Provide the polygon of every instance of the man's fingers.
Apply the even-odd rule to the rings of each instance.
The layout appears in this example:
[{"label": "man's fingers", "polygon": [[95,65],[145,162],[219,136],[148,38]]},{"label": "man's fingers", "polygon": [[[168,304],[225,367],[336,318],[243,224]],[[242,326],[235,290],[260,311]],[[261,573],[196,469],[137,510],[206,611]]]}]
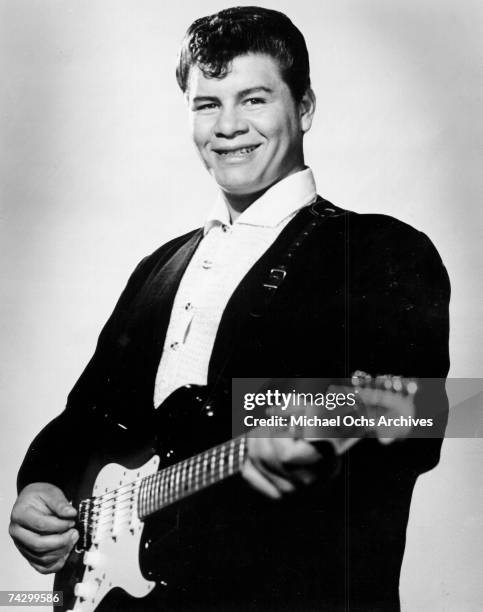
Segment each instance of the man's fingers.
[{"label": "man's fingers", "polygon": [[30,565],[40,573],[45,574],[54,573],[60,571],[64,565],[68,555],[65,555],[55,562],[46,566],[29,560]]},{"label": "man's fingers", "polygon": [[248,458],[243,466],[242,475],[253,487],[261,493],[273,499],[279,499],[281,495],[280,491],[275,487],[273,483],[269,480],[253,465],[252,461]]},{"label": "man's fingers", "polygon": [[295,486],[293,482],[283,475],[285,473],[276,469],[278,466],[270,464],[265,465],[263,461],[253,460],[253,465],[263,476],[275,486],[279,492],[283,494],[287,493],[291,493],[295,491]]},{"label": "man's fingers", "polygon": [[65,547],[50,552],[42,555],[35,554],[28,550],[20,546],[17,546],[22,554],[31,564],[35,564],[45,568],[54,565],[60,561],[58,560],[66,560],[70,553],[70,550],[66,551]]},{"label": "man's fingers", "polygon": [[28,530],[41,534],[48,534],[63,533],[75,526],[75,521],[71,519],[64,519],[53,516],[40,513],[38,509],[28,505],[22,512],[12,513],[12,521],[25,528]]},{"label": "man's fingers", "polygon": [[294,492],[296,488],[302,485],[306,486],[314,483],[322,469],[323,463],[323,455],[310,443],[304,440],[294,440],[290,438],[266,438],[248,437],[248,452],[252,467],[259,474],[257,478],[250,468],[249,475],[254,476],[250,481],[254,487],[269,495],[267,481],[278,491],[279,495],[289,494]]},{"label": "man's fingers", "polygon": [[297,467],[315,465],[321,461],[322,456],[312,444],[304,440],[295,440],[288,438],[274,438],[273,441],[276,454],[284,468],[288,470],[293,467]]},{"label": "man's fingers", "polygon": [[23,548],[28,550],[31,554],[40,555],[46,554],[58,549],[64,548],[69,551],[73,546],[79,535],[77,531],[73,529],[61,534],[40,535],[29,530],[19,525],[15,525],[11,530],[11,535],[17,544]]},{"label": "man's fingers", "polygon": [[44,502],[47,508],[54,514],[62,518],[71,518],[75,517],[77,513],[74,507],[70,504],[61,490],[53,485],[48,485],[39,490],[39,496]]}]

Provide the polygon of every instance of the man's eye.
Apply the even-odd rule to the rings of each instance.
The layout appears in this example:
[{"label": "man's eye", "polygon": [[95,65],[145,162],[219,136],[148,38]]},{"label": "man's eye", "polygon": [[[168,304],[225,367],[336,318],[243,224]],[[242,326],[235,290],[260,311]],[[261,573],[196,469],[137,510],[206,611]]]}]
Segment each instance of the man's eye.
[{"label": "man's eye", "polygon": [[266,101],[262,98],[249,98],[245,100],[245,104],[252,106],[253,105],[258,105],[266,103],[264,102]]},{"label": "man's eye", "polygon": [[196,111],[211,110],[215,109],[218,105],[217,104],[213,102],[214,103],[206,103],[199,105],[195,108]]}]

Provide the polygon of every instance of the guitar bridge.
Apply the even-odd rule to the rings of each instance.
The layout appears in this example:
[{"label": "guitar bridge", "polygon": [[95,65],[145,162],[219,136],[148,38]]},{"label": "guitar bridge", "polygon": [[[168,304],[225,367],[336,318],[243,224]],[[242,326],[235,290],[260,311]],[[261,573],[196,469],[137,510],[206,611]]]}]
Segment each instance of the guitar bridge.
[{"label": "guitar bridge", "polygon": [[89,498],[82,501],[79,506],[78,515],[78,523],[77,527],[79,532],[79,538],[74,549],[77,553],[81,553],[89,549],[92,543],[90,529],[92,522],[92,498]]}]

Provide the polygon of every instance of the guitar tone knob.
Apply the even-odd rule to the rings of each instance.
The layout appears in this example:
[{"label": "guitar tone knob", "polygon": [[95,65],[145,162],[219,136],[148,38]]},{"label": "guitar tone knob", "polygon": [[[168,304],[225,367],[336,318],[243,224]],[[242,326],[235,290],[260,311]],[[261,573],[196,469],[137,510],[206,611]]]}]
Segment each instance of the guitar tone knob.
[{"label": "guitar tone knob", "polygon": [[83,582],[75,584],[74,592],[75,596],[83,599],[87,599],[95,594],[96,590],[96,584],[90,581],[88,582]]},{"label": "guitar tone knob", "polygon": [[101,559],[101,556],[98,550],[90,550],[92,551],[87,551],[84,555],[84,564],[92,568],[98,567],[100,563]]}]

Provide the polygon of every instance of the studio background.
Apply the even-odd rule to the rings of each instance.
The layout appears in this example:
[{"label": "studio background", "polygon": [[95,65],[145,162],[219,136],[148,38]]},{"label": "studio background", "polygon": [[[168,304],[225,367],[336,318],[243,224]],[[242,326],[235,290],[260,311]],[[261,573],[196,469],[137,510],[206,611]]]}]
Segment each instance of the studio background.
[{"label": "studio background", "polygon": [[[52,578],[38,575],[17,552],[7,533],[10,509],[15,499],[15,476],[28,444],[44,424],[63,409],[65,398],[92,353],[99,332],[135,264],[162,243],[201,224],[216,192],[190,141],[185,103],[173,76],[179,42],[192,19],[231,5],[225,1],[94,0],[1,0],[0,5],[0,99],[1,295],[0,299],[2,423],[0,454],[0,589],[50,589]],[[479,0],[337,0],[285,0],[258,4],[286,12],[305,35],[311,58],[313,86],[319,101],[314,125],[306,140],[306,160],[315,172],[319,193],[339,205],[360,212],[378,212],[394,215],[428,234],[440,252],[452,280],[451,377],[481,377],[481,199],[483,6]],[[401,583],[403,610],[476,611],[483,606],[481,539],[483,535],[482,445],[480,440],[445,440],[440,466],[419,479],[413,499]],[[83,440],[72,440],[73,453]]]}]

